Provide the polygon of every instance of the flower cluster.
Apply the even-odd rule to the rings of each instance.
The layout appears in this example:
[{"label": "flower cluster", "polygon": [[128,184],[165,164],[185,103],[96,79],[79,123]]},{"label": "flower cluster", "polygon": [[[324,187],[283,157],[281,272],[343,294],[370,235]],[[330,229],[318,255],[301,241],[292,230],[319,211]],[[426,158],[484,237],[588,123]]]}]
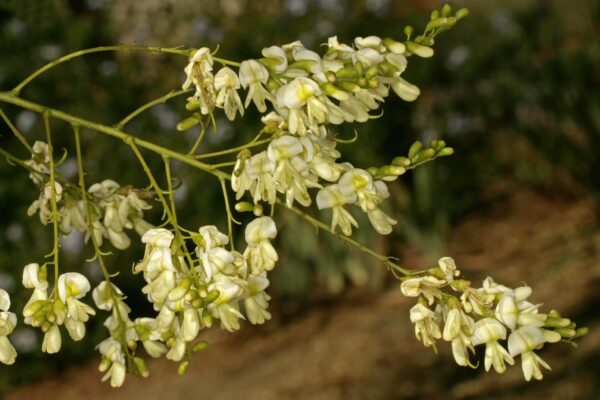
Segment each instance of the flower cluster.
[{"label": "flower cluster", "polygon": [[79,341],[84,337],[86,332],[85,324],[88,320],[90,315],[95,315],[95,310],[79,300],[86,295],[90,288],[89,282],[85,276],[79,273],[65,273],[59,276],[53,291],[49,295],[46,274],[46,265],[41,267],[35,262],[24,267],[22,284],[25,288],[33,289],[33,293],[23,310],[24,322],[35,327],[40,327],[45,334],[42,346],[42,351],[51,354],[56,353],[60,350],[62,341],[59,326],[64,324],[72,340]]},{"label": "flower cluster", "polygon": [[[547,314],[541,313],[538,304],[531,303],[528,299],[532,292],[531,287],[523,286],[513,289],[495,282],[489,277],[484,280],[482,288],[473,288],[469,281],[457,278],[461,275],[452,258],[446,257],[439,260],[439,266],[429,270],[429,275],[405,279],[401,285],[402,293],[409,297],[418,297],[418,302],[410,311],[410,319],[415,325],[415,336],[426,346],[435,347],[436,340],[442,339],[451,343],[454,358],[458,365],[475,367],[470,361],[470,354],[475,352],[474,346],[485,345],[484,367],[487,372],[492,367],[499,373],[504,373],[507,364],[513,365],[516,357],[520,355],[524,377],[528,382],[532,378],[539,380],[543,378],[540,366],[550,369],[549,365],[534,351],[541,349],[547,343],[555,343],[561,340],[571,340],[587,333],[585,328],[576,329],[576,325],[567,318],[562,318],[558,312],[554,310]],[[451,289],[451,293],[444,292],[445,287]]]},{"label": "flower cluster", "polygon": [[269,284],[266,272],[272,270],[279,257],[271,243],[278,233],[271,217],[260,217],[247,224],[245,235],[247,246],[243,253],[226,249],[230,239],[214,226],[203,226],[192,239],[196,245],[194,253],[181,254],[178,239],[172,232],[163,228],[151,229],[142,236],[142,242],[146,244],[145,254],[142,260],[134,266],[134,272],[142,274],[146,282],[142,290],[157,313],[156,317],[129,318],[130,309],[123,301],[123,293],[113,284],[105,281],[93,290],[93,298],[98,308],[112,312],[105,324],[111,336],[99,344],[98,349],[103,356],[100,369],[110,381],[112,386],[121,386],[124,382],[129,356],[135,365],[135,372],[142,376],[148,376],[149,372],[142,359],[133,356],[137,343],[141,343],[146,352],[153,357],[165,357],[186,367],[185,355],[205,347],[205,342],[197,341],[199,332],[219,321],[221,327],[229,332],[240,329],[240,319],[248,319],[251,324],[261,324],[272,317],[267,308],[270,297],[265,291]]},{"label": "flower cluster", "polygon": [[17,323],[16,315],[8,310],[11,304],[9,295],[4,289],[0,289],[0,362],[7,365],[10,365],[14,363],[17,355],[16,351],[8,339],[8,335],[12,333]]},{"label": "flower cluster", "polygon": [[[240,200],[247,191],[257,207],[260,201],[272,205],[276,202],[278,193],[284,195],[286,204],[291,207],[295,201],[303,206],[309,206],[315,196],[319,209],[332,209],[332,230],[339,228],[348,237],[359,224],[345,207],[354,205],[367,215],[375,230],[382,234],[389,234],[396,221],[382,211],[381,204],[389,195],[385,181],[393,180],[406,171],[406,165],[393,165],[375,171],[360,169],[349,163],[336,162],[342,156],[336,148],[337,142],[326,126],[352,122],[366,122],[385,100],[391,89],[405,101],[414,101],[420,93],[419,89],[405,80],[402,75],[407,66],[409,56],[430,57],[433,53],[431,45],[436,34],[450,27],[463,16],[464,10],[449,19],[451,9],[445,9],[443,18],[434,18],[436,26],[427,30],[430,34],[411,42],[409,32],[405,42],[374,36],[356,38],[351,45],[340,43],[337,37],[330,37],[327,42],[327,50],[322,56],[307,48],[299,41],[279,46],[270,46],[262,50],[263,58],[246,60],[240,63],[238,74],[226,65],[212,76],[214,60],[208,48],[202,48],[194,51],[185,70],[187,77],[183,87],[187,88],[194,84],[197,93],[188,100],[188,109],[200,109],[202,114],[212,112],[213,106],[224,108],[228,118],[232,120],[253,102],[261,113],[267,113],[267,102],[271,103],[273,111],[263,116],[264,131],[272,136],[267,149],[252,154],[248,148],[240,151],[232,176],[232,187]],[[200,121],[198,115],[180,124],[179,128],[187,128]],[[243,106],[237,90],[241,87],[248,90]],[[311,188],[320,189],[316,196],[308,192]]]},{"label": "flower cluster", "polygon": [[152,208],[143,198],[145,192],[126,187],[120,187],[118,183],[108,179],[90,186],[87,195],[90,208],[92,230],[90,229],[82,196],[78,187],[67,182],[62,183],[55,181],[53,191],[49,181],[46,177],[49,166],[48,147],[46,143],[38,141],[34,145],[32,158],[27,162],[31,169],[30,178],[38,184],[42,185],[39,198],[32,203],[27,211],[30,217],[38,212],[41,223],[45,225],[53,222],[52,207],[52,197],[55,193],[56,199],[59,228],[62,235],[68,235],[73,229],[86,233],[86,241],[92,233],[100,246],[104,239],[108,239],[115,248],[124,249],[130,247],[130,240],[124,230],[133,229],[141,235],[153,226],[143,219],[143,211]]}]

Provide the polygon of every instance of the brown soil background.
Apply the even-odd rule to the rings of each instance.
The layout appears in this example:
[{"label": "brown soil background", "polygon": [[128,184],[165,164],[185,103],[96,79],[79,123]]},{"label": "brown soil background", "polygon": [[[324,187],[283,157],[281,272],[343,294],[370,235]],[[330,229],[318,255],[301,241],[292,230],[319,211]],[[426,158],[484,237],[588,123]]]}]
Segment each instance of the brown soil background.
[{"label": "brown soil background", "polygon": [[[450,233],[449,253],[454,255],[465,276],[477,282],[489,274],[509,286],[526,282],[534,287],[533,300],[545,304],[545,309],[554,308],[591,328],[576,350],[567,344],[553,345],[540,353],[554,369],[546,372],[543,382],[524,383],[519,364],[501,375],[455,366],[447,345],[442,344],[437,356],[417,342],[407,313],[413,302],[402,297],[396,284],[383,293],[354,289],[333,304],[321,305],[284,324],[275,320],[263,327],[247,327],[237,334],[213,333],[205,338],[211,343],[207,350],[195,356],[186,375],[181,377],[176,374],[176,365],[162,360],[150,362],[151,377],[147,380],[129,377],[123,388],[116,390],[101,382],[96,362],[48,378],[42,382],[17,388],[6,397],[11,400],[59,398],[63,400],[130,399],[244,399],[248,400],[293,399],[373,399],[600,399],[600,324],[597,310],[600,298],[600,232],[592,204],[581,200],[553,199],[531,192],[526,192],[514,196],[479,214],[470,215]],[[408,249],[402,257],[404,265],[422,265],[423,260],[418,251]]]}]

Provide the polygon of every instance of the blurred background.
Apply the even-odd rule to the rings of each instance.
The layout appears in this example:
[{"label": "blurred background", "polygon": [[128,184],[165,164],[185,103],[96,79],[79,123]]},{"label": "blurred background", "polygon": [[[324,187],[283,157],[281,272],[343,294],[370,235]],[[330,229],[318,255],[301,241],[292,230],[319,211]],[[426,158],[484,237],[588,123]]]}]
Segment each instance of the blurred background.
[{"label": "blurred background", "polygon": [[[442,345],[437,356],[416,341],[407,313],[413,302],[404,298],[384,266],[350,249],[282,211],[279,216],[281,261],[272,275],[273,321],[261,327],[246,326],[236,334],[208,332],[209,349],[195,356],[186,375],[178,378],[175,365],[166,361],[150,362],[152,376],[147,381],[130,377],[118,392],[101,383],[94,346],[107,335],[99,317],[90,322],[87,338],[77,344],[67,339],[56,357],[40,353],[41,334],[20,323],[11,338],[20,354],[16,366],[0,366],[0,392],[10,399],[45,398],[50,394],[65,399],[185,398],[246,399],[477,399],[600,399],[600,337],[598,320],[600,269],[600,90],[599,4],[592,0],[467,0],[449,2],[456,7],[469,7],[471,15],[437,41],[434,59],[411,59],[405,77],[422,89],[421,97],[410,105],[391,95],[384,107],[384,116],[365,125],[346,124],[337,129],[343,138],[359,132],[359,144],[340,148],[347,160],[362,166],[380,165],[405,152],[413,141],[443,137],[456,153],[410,173],[392,186],[392,214],[400,220],[392,236],[382,238],[364,229],[356,234],[356,239],[398,259],[408,269],[431,265],[442,255],[453,255],[464,274],[477,283],[488,275],[507,285],[530,284],[534,290],[533,299],[568,316],[592,330],[577,349],[562,343],[540,353],[553,367],[541,383],[524,383],[519,365],[503,375],[456,367],[447,346]],[[77,50],[102,45],[133,43],[163,46],[220,46],[219,55],[233,59],[256,58],[264,46],[300,40],[315,50],[332,34],[349,43],[356,36],[378,35],[401,38],[404,25],[424,26],[431,11],[444,3],[432,0],[0,0],[0,90],[10,89],[32,71],[55,58]],[[142,104],[181,86],[185,60],[175,56],[123,53],[99,53],[67,63],[37,79],[22,92],[22,97],[110,125]],[[29,296],[20,287],[22,266],[39,261],[50,250],[51,229],[26,216],[27,207],[39,194],[25,172],[0,159],[0,286],[12,293],[14,309],[20,310]],[[84,131],[83,142],[90,183],[111,177],[123,185],[146,186],[146,178],[127,148],[112,139]],[[190,228],[210,223],[225,226],[215,216],[221,214],[221,193],[209,177],[178,164],[174,172],[183,183],[177,194],[180,218]],[[177,148],[188,147],[196,135],[176,132],[175,124],[187,115],[182,98],[154,107],[127,127],[130,133]],[[110,269],[123,271],[116,280],[140,315],[150,312],[143,299],[134,295],[143,282],[129,273],[132,262],[140,258],[142,249],[134,245],[110,258]],[[204,150],[230,147],[251,137],[260,129],[258,114],[252,112],[232,126],[222,117],[218,136],[209,135]],[[85,272],[94,283],[100,281],[98,266],[83,261],[91,251],[74,235],[63,242],[66,268]],[[3,109],[30,141],[42,138],[41,122],[34,113],[3,105]],[[0,121],[0,146],[26,158],[5,125]],[[55,123],[56,147],[73,148],[71,128]],[[64,175],[76,176],[74,151],[62,166]],[[150,213],[149,221],[158,221],[160,215]]]}]

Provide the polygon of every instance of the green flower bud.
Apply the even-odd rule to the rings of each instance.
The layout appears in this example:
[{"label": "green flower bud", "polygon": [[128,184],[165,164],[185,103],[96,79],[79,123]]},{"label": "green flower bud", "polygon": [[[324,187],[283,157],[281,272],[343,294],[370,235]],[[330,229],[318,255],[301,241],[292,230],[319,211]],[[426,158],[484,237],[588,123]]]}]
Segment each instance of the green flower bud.
[{"label": "green flower bud", "polygon": [[339,69],[335,74],[336,77],[341,79],[354,78],[356,74],[356,72],[354,68],[349,67],[346,67]]},{"label": "green flower bud", "polygon": [[200,108],[200,104],[198,101],[191,99],[193,100],[188,100],[185,107],[188,111],[194,111],[199,109]]},{"label": "green flower bud", "polygon": [[447,17],[451,14],[452,10],[452,8],[450,4],[447,3],[442,7],[441,14],[443,17]]},{"label": "green flower bud", "polygon": [[178,374],[180,375],[184,375],[187,370],[187,369],[189,365],[189,361],[185,361],[179,365],[178,370]]},{"label": "green flower bud", "polygon": [[439,19],[432,20],[427,24],[426,29],[427,31],[436,29],[441,28],[448,24],[448,19],[446,18],[437,18]]},{"label": "green flower bud", "polygon": [[215,289],[209,292],[206,297],[206,301],[208,304],[214,301],[219,297],[220,293],[219,291]]},{"label": "green flower bud", "polygon": [[205,349],[208,347],[208,343],[205,341],[199,341],[193,346],[192,350],[194,353]]},{"label": "green flower bud", "polygon": [[380,168],[378,172],[380,175],[387,176],[398,176],[403,174],[407,171],[404,167],[400,166],[388,165],[390,166],[385,166]]},{"label": "green flower bud", "polygon": [[407,167],[411,165],[411,162],[409,158],[402,156],[397,156],[399,157],[395,157],[392,161],[392,165],[404,167]]},{"label": "green flower bud", "polygon": [[422,143],[419,141],[415,141],[411,146],[409,149],[408,156],[408,158],[412,160],[415,156],[416,157],[422,148]]},{"label": "green flower bud", "polygon": [[462,8],[455,13],[455,17],[458,21],[459,20],[469,15],[469,10],[466,8]]},{"label": "green flower bud", "polygon": [[142,358],[138,357],[134,357],[133,360],[137,370],[137,371],[141,377],[147,378],[150,374],[149,370],[146,363]]},{"label": "green flower bud", "polygon": [[234,207],[236,211],[241,212],[249,212],[254,210],[254,206],[252,203],[246,202],[237,202]]},{"label": "green flower bud", "polygon": [[195,116],[191,116],[182,121],[176,125],[176,129],[179,131],[186,131],[199,124],[200,120]]},{"label": "green flower bud", "polygon": [[406,50],[406,46],[402,43],[394,40],[390,38],[384,38],[382,44],[391,52],[397,54],[403,54]]},{"label": "green flower bud", "polygon": [[425,58],[433,57],[434,51],[432,48],[425,45],[422,45],[415,42],[409,41],[407,41],[406,44],[408,51],[420,57]]},{"label": "green flower bud", "polygon": [[443,149],[439,150],[440,151],[436,154],[439,156],[448,156],[453,154],[454,152],[453,148],[451,147],[444,147]]}]

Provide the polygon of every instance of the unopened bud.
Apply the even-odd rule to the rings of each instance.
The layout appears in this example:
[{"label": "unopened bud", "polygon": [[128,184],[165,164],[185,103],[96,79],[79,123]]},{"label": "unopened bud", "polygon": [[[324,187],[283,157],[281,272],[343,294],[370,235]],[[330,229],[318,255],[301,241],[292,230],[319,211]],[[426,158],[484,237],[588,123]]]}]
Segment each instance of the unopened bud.
[{"label": "unopened bud", "polygon": [[252,203],[248,202],[237,202],[234,207],[236,211],[241,212],[249,212],[254,210],[254,206]]},{"label": "unopened bud", "polygon": [[432,48],[424,45],[419,44],[415,42],[409,41],[407,41],[406,44],[408,51],[420,57],[424,58],[428,58],[433,56],[434,52]]},{"label": "unopened bud", "polygon": [[455,13],[455,17],[458,21],[459,20],[469,15],[469,10],[465,8],[463,8],[459,10]]},{"label": "unopened bud", "polygon": [[411,165],[411,161],[407,157],[401,156],[397,156],[399,157],[395,157],[392,161],[392,165],[398,166],[407,167]]},{"label": "unopened bud", "polygon": [[400,166],[389,165],[387,166],[381,167],[379,170],[379,174],[385,176],[398,176],[403,174],[407,171],[404,167]]},{"label": "unopened bud", "polygon": [[178,374],[180,375],[184,375],[187,370],[187,369],[189,365],[189,361],[185,361],[179,365],[178,370]]},{"label": "unopened bud", "polygon": [[258,217],[262,216],[263,214],[263,207],[261,204],[257,204],[254,206],[253,213],[254,215]]},{"label": "unopened bud", "polygon": [[454,149],[451,147],[444,147],[444,148],[438,151],[437,155],[440,156],[448,156],[453,154],[454,153]]},{"label": "unopened bud", "polygon": [[[350,82],[346,81],[341,81],[340,83],[339,81],[339,86],[343,89],[349,92],[357,93],[361,91],[361,87],[355,83]],[[356,64],[359,65],[361,64]]]},{"label": "unopened bud", "polygon": [[426,29],[427,31],[432,30],[440,28],[448,24],[448,19],[446,18],[438,18],[434,20],[432,20],[427,24]]},{"label": "unopened bud", "polygon": [[193,116],[191,116],[182,121],[176,125],[176,129],[179,131],[185,131],[190,129],[200,123],[200,121],[197,117]]},{"label": "unopened bud", "polygon": [[209,328],[212,327],[213,319],[209,312],[205,309],[202,313],[202,319],[203,325]]},{"label": "unopened bud", "polygon": [[199,109],[200,108],[200,104],[198,101],[194,100],[188,100],[185,107],[188,111],[194,111]]},{"label": "unopened bud", "polygon": [[576,333],[575,337],[580,337],[584,336],[588,334],[589,330],[587,327],[581,327],[576,329]]},{"label": "unopened bud", "polygon": [[207,304],[211,303],[219,297],[220,293],[219,291],[215,289],[216,290],[212,290],[207,294],[206,299]]},{"label": "unopened bud", "polygon": [[447,17],[451,14],[452,10],[452,8],[450,4],[447,3],[442,7],[441,14],[443,17]]},{"label": "unopened bud", "polygon": [[411,160],[416,157],[421,150],[422,148],[422,143],[419,141],[415,141],[411,146],[409,149],[408,156],[409,159]]},{"label": "unopened bud", "polygon": [[142,358],[138,357],[134,357],[133,360],[136,366],[136,368],[140,376],[147,378],[150,374],[149,370],[146,363]]},{"label": "unopened bud", "polygon": [[205,341],[199,341],[192,347],[192,351],[195,352],[197,352],[205,349],[208,347],[208,343]]}]

